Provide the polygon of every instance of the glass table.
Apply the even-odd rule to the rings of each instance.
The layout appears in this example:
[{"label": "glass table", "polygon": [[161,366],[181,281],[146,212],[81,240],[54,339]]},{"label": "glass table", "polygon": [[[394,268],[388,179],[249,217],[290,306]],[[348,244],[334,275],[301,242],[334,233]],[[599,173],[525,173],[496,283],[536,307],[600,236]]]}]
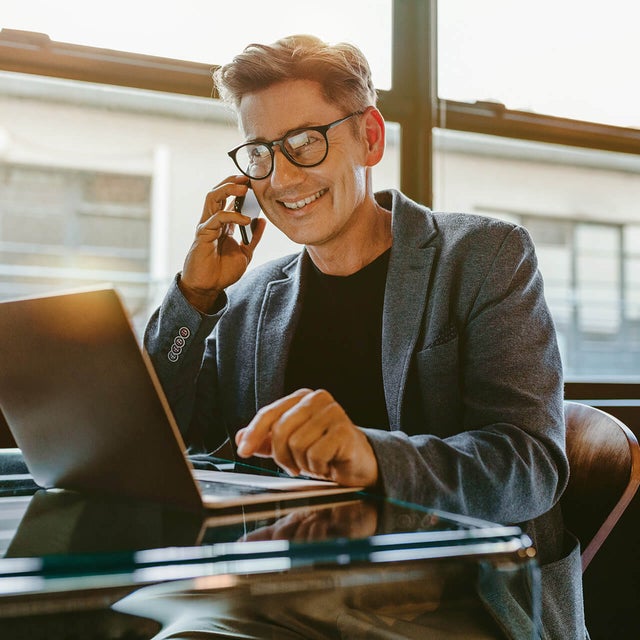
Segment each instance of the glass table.
[{"label": "glass table", "polygon": [[228,637],[257,638],[535,638],[539,631],[540,599],[539,572],[530,540],[516,527],[506,527],[359,493],[332,499],[310,499],[195,514],[151,504],[57,490],[38,490],[22,477],[0,482],[0,638],[205,638]]}]

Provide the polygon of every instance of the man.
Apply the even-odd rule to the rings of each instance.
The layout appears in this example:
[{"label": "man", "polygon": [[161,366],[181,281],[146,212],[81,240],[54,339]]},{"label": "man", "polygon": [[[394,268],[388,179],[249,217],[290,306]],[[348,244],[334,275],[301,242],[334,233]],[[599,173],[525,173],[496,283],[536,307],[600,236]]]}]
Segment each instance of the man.
[{"label": "man", "polygon": [[[560,359],[531,239],[523,228],[483,217],[433,213],[395,190],[373,194],[371,172],[383,155],[385,131],[366,59],[351,45],[330,46],[310,36],[295,36],[269,46],[251,45],[214,75],[221,95],[237,109],[245,142],[230,153],[241,173],[222,180],[206,197],[196,236],[182,270],[147,328],[146,344],[191,451],[212,451],[229,436],[241,458],[269,458],[292,475],[302,473],[376,491],[390,497],[503,523],[519,523],[534,538],[542,563],[558,561],[566,551],[558,500],[567,482]],[[267,219],[304,248],[299,255],[282,258],[247,272],[247,267],[267,223],[259,218],[248,246],[231,236],[234,225],[248,225],[251,219],[233,210],[233,201],[252,188]],[[578,575],[575,597],[559,602],[563,638],[583,636],[576,548],[549,580]]]}]

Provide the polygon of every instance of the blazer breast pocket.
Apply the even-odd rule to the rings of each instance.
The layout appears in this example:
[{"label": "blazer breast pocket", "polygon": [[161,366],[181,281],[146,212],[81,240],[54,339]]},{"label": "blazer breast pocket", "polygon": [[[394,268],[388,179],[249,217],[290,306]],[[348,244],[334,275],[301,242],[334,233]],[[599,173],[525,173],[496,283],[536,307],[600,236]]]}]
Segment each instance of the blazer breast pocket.
[{"label": "blazer breast pocket", "polygon": [[428,422],[430,432],[441,437],[445,437],[458,432],[461,424],[462,406],[461,372],[459,346],[459,339],[454,330],[446,341],[437,341],[416,354],[416,368],[424,415]]}]

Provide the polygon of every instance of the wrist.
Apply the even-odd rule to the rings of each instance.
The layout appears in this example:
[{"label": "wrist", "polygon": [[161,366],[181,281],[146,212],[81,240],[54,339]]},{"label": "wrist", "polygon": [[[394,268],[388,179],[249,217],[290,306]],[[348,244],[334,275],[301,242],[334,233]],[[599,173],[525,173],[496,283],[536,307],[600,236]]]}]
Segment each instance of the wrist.
[{"label": "wrist", "polygon": [[178,287],[186,300],[193,307],[199,312],[208,315],[214,311],[217,300],[221,292],[216,289],[202,289],[190,286],[183,281],[180,274],[177,281]]}]

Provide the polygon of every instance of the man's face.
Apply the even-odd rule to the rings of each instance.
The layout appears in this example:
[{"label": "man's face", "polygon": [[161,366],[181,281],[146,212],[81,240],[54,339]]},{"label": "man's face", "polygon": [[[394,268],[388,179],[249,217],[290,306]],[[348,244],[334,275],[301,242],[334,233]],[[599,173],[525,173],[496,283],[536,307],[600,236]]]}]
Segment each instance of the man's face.
[{"label": "man's face", "polygon": [[[293,241],[308,246],[320,247],[349,236],[349,231],[357,224],[359,207],[364,205],[366,194],[366,144],[353,135],[353,120],[360,127],[360,115],[327,131],[329,146],[328,155],[322,163],[315,167],[305,168],[294,165],[275,146],[274,169],[270,176],[262,180],[252,180],[252,186],[261,203],[266,217]],[[307,126],[325,125],[348,115],[343,109],[324,100],[319,83],[307,80],[292,80],[243,96],[240,107],[241,124],[247,140],[263,139],[268,141],[280,139],[289,131]]]}]

